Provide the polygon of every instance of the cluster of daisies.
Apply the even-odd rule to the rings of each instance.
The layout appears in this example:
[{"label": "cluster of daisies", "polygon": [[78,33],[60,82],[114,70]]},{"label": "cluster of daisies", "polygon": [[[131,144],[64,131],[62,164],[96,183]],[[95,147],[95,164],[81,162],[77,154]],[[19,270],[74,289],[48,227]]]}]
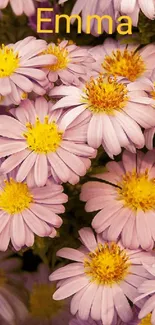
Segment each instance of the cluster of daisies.
[{"label": "cluster of daisies", "polygon": [[[155,18],[155,0],[148,0],[150,1],[142,0],[105,0],[107,1],[101,0],[76,0],[72,11],[72,15],[77,15],[82,14],[83,21],[83,25],[82,27],[84,32],[86,32],[86,17],[89,15],[97,15],[101,16],[106,15],[110,15],[115,23],[113,27],[114,32],[117,24],[116,20],[120,14],[122,15],[126,15],[131,17],[133,26],[137,26],[139,18],[140,11],[142,11],[145,16],[152,20]],[[95,36],[97,36],[97,23],[95,19],[91,26],[91,33]],[[108,32],[108,27],[107,22],[103,21],[102,26],[104,31]],[[70,0],[59,0],[59,4],[63,4]]]},{"label": "cluster of daisies", "polygon": [[[127,15],[131,17],[133,26],[137,26],[139,18],[140,11],[142,11],[145,16],[152,20],[155,18],[155,0],[148,0],[150,1],[142,0],[105,0],[107,1],[101,0],[74,0],[75,2],[72,10],[71,15],[77,15],[82,14],[83,21],[82,28],[85,33],[86,31],[86,19],[88,15],[96,15],[101,16],[106,15],[110,15],[115,23],[114,22],[113,29],[113,33],[117,25],[117,18],[121,15]],[[44,2],[46,4],[45,8],[48,8],[48,2],[52,0],[0,0],[0,10],[6,8],[10,4],[13,11],[15,15],[19,16],[23,14],[31,18],[35,13],[37,8],[40,3],[44,6]],[[97,36],[97,21],[93,20],[95,21],[91,24],[91,33],[95,36]],[[67,2],[72,0],[53,0],[52,4],[55,5],[59,4],[63,6]],[[108,25],[106,21],[103,21],[102,26],[104,31],[108,32]],[[71,20],[73,24],[75,21],[75,18]]]},{"label": "cluster of daisies", "polygon": [[[1,45],[0,50],[0,325],[123,325],[155,325],[155,164],[154,136],[155,132],[155,43],[142,47],[108,38],[100,45],[93,47],[77,46],[72,41],[64,40],[48,43],[43,40],[30,36],[13,44]],[[85,210],[94,214],[90,227],[85,227],[79,230],[80,245],[78,249],[65,247],[58,250],[57,257],[67,259],[67,265],[60,259],[60,267],[52,270],[46,264],[40,264],[37,271],[32,273],[21,272],[21,259],[14,257],[10,250],[16,253],[33,246],[38,238],[48,237],[52,244],[52,239],[60,235],[59,229],[63,224],[63,216],[69,197],[64,193],[65,182],[75,186],[91,167],[92,160],[96,158],[99,147],[107,156],[108,163],[100,174],[89,173],[93,178],[82,185],[79,199],[85,203]],[[84,18],[88,14],[110,14],[116,17],[117,13],[130,14],[136,26],[140,10],[152,20],[155,13],[155,0],[134,0],[130,1],[122,0],[76,0],[72,14],[82,14]],[[25,13],[28,17],[35,13],[37,0],[10,0],[10,4],[16,16]],[[9,4],[8,0],[0,0],[0,9],[4,9]],[[60,5],[67,1],[60,0]],[[95,29],[95,24],[92,28],[92,34]]]}]

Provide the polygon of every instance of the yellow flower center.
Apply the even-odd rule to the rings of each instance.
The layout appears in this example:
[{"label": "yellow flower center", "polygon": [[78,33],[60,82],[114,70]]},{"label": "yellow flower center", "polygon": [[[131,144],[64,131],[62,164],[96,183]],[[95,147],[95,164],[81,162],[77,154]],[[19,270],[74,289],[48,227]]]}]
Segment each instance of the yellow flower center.
[{"label": "yellow flower center", "polygon": [[118,184],[119,188],[118,191],[119,195],[117,199],[124,200],[126,206],[130,207],[131,208],[136,211],[138,209],[145,211],[149,211],[150,210],[155,209],[155,179],[149,179],[148,176],[148,172],[146,169],[145,173],[138,175],[134,170],[131,172],[129,172],[124,175],[122,181]]},{"label": "yellow flower center", "polygon": [[28,131],[23,135],[26,139],[29,148],[34,151],[40,154],[44,153],[45,154],[51,152],[55,152],[59,146],[62,140],[62,136],[63,132],[58,130],[58,126],[55,122],[49,123],[49,121],[48,116],[46,116],[43,124],[40,122],[39,118],[37,118],[35,124],[33,125],[29,123],[26,126]]},{"label": "yellow flower center", "polygon": [[153,100],[154,99],[155,101],[155,81],[154,83],[154,87],[150,94]]},{"label": "yellow flower center", "polygon": [[133,51],[129,51],[128,49],[123,50],[125,51],[117,50],[113,51],[111,55],[107,55],[104,60],[102,66],[108,74],[109,75],[117,76],[121,76],[126,78],[131,81],[135,81],[138,78],[145,72],[146,68],[145,64],[141,56],[137,50],[137,52]]},{"label": "yellow flower center", "polygon": [[5,97],[1,95],[0,96],[0,103],[3,102],[3,101]]},{"label": "yellow flower center", "polygon": [[28,98],[28,94],[24,92],[21,94],[21,99],[24,100]]},{"label": "yellow flower center", "polygon": [[151,313],[149,314],[140,321],[138,325],[152,325],[151,320]]},{"label": "yellow flower center", "polygon": [[44,51],[44,54],[51,54],[57,57],[57,61],[58,62],[52,65],[47,65],[49,66],[45,67],[51,71],[56,71],[65,69],[68,65],[69,61],[70,61],[68,57],[68,52],[67,50],[63,48],[61,49],[59,46],[55,45],[49,45],[47,50]]},{"label": "yellow flower center", "polygon": [[87,83],[84,91],[86,95],[87,96],[82,98],[82,102],[87,103],[88,107],[86,107],[94,113],[102,113],[112,115],[114,115],[116,111],[121,111],[125,106],[128,99],[127,94],[128,93],[127,88],[124,84],[119,84],[116,80],[111,78],[105,79],[104,76],[100,76],[100,77],[96,79],[97,80],[92,79]]},{"label": "yellow flower center", "polygon": [[7,48],[9,47],[2,45],[0,48],[0,78],[6,77],[12,75],[19,66],[19,60],[18,53],[14,52],[15,51],[11,48]]},{"label": "yellow flower center", "polygon": [[63,301],[56,301],[52,299],[52,297],[55,291],[55,286],[50,284],[34,284],[32,291],[30,295],[30,311],[33,317],[35,317],[41,320],[51,319],[51,318],[59,313],[63,309],[64,303]]},{"label": "yellow flower center", "polygon": [[13,214],[18,213],[29,207],[31,202],[33,201],[33,197],[30,192],[27,185],[24,183],[19,183],[12,179],[9,180],[11,181],[5,181],[5,185],[4,189],[0,192],[0,209],[1,209],[9,213],[9,214]]},{"label": "yellow flower center", "polygon": [[84,264],[85,272],[91,279],[94,282],[101,284],[111,285],[115,283],[118,283],[123,280],[128,273],[130,263],[126,254],[124,250],[121,250],[119,246],[115,243],[105,243],[104,246],[101,244],[99,244],[95,251],[88,254],[88,257],[85,259]]}]

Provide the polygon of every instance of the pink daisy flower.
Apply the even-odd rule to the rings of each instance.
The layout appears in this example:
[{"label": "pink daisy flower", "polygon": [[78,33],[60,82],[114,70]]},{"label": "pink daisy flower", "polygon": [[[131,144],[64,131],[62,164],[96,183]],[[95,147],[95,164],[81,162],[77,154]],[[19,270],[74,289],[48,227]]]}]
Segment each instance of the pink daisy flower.
[{"label": "pink daisy flower", "polygon": [[144,14],[144,15],[148,17],[150,19],[154,19],[155,17],[155,0],[149,0],[149,2],[148,2],[145,0],[134,0],[130,1],[124,0],[114,0],[115,9],[120,11],[124,14],[129,15],[131,18],[134,26],[137,26],[139,17],[140,9]]},{"label": "pink daisy flower", "polygon": [[0,325],[11,325],[19,323],[20,325],[23,320],[27,316],[28,312],[24,302],[24,294],[21,295],[21,283],[22,279],[20,275],[19,276],[19,271],[21,267],[21,260],[18,258],[14,258],[11,251],[8,251],[4,253],[1,252],[0,257]]},{"label": "pink daisy flower", "polygon": [[46,183],[49,176],[52,175],[52,178],[57,182],[69,182],[72,184],[78,183],[79,179],[79,176],[84,176],[91,163],[90,162],[89,158],[96,156],[96,150],[90,147],[86,143],[86,135],[87,125],[86,120],[79,125],[80,121],[69,126],[71,127],[66,127],[66,116],[61,116],[61,112],[57,111],[58,112],[53,111],[51,102],[47,102],[44,98],[37,98],[35,102],[28,100],[24,101],[20,107],[14,109],[15,118],[3,115],[0,115],[0,135],[2,136],[0,139],[0,157],[10,156],[1,164],[1,172],[8,173],[16,167],[19,166],[16,177],[17,182],[22,182],[25,178],[34,179],[34,183],[38,186],[44,186]]},{"label": "pink daisy flower", "polygon": [[122,321],[127,322],[131,320],[133,316],[133,313],[128,300],[133,301],[133,299],[137,297],[137,288],[149,275],[141,263],[147,260],[150,265],[154,260],[154,256],[150,253],[139,250],[135,251],[125,249],[120,243],[106,242],[99,236],[95,237],[91,229],[92,228],[84,228],[79,231],[80,238],[83,245],[80,249],[65,248],[61,249],[57,252],[57,256],[69,259],[75,262],[54,271],[50,276],[50,280],[53,281],[59,280],[56,291],[53,296],[53,299],[58,300],[64,299],[73,295],[71,302],[71,312],[74,316],[78,312],[79,319],[88,320],[89,316],[96,321],[102,320],[103,324],[112,324],[113,319],[118,315]]},{"label": "pink daisy flower", "polygon": [[[88,212],[100,210],[93,219],[92,224],[93,227],[97,233],[102,233],[108,240],[115,241],[120,237],[124,246],[132,249],[136,249],[140,246],[144,249],[153,249],[155,238],[154,224],[155,210],[155,185],[154,181],[155,175],[155,167],[154,169],[155,158],[154,151],[147,152],[146,154],[139,152],[136,154],[124,151],[122,161],[118,162],[109,162],[106,166],[107,172],[93,176],[102,180],[102,182],[97,181],[95,182],[89,182],[83,185],[81,196],[81,200],[86,202],[86,211]],[[108,184],[103,182],[104,181],[108,182]]]},{"label": "pink daisy flower", "polygon": [[67,301],[58,302],[52,299],[52,296],[55,290],[55,285],[51,284],[49,277],[50,271],[48,265],[40,264],[38,268],[37,272],[31,273],[25,273],[23,281],[27,290],[29,294],[28,298],[29,302],[29,309],[30,311],[26,319],[21,325],[30,325],[28,324],[35,325],[68,325],[71,318],[71,315],[69,311],[69,305]]},{"label": "pink daisy flower", "polygon": [[89,66],[94,60],[87,50],[77,46],[74,44],[70,44],[70,42],[66,40],[60,42],[60,44],[58,44],[50,43],[47,48],[44,52],[44,54],[54,56],[56,57],[56,63],[54,64],[48,65],[44,70],[48,77],[49,81],[53,83],[57,81],[58,80],[67,85],[74,85],[79,86],[81,82],[80,79],[86,80],[89,69],[90,71],[90,66]]},{"label": "pink daisy flower", "polygon": [[35,12],[35,1],[43,2],[45,0],[0,0],[0,9],[5,9],[10,2],[11,7],[16,16],[24,14],[28,16],[30,16],[34,14]]},{"label": "pink daisy flower", "polygon": [[[109,15],[113,18],[113,22],[114,22],[115,22],[115,18],[116,12],[114,9],[113,0],[107,0],[105,1],[101,0],[76,0],[71,15],[79,15],[81,12],[82,18],[82,28],[85,33],[87,30],[87,19],[88,15],[96,15],[100,16],[105,15]],[[98,20],[94,19],[91,24],[91,32],[94,36],[98,36],[97,21]],[[103,33],[104,31],[108,32],[109,28],[108,25],[108,21],[104,20],[102,22]],[[68,0],[59,0],[59,4],[62,4]],[[113,31],[114,31],[116,26],[115,23],[113,23]],[[75,19],[72,19],[72,23],[74,23]]]},{"label": "pink daisy flower", "polygon": [[107,38],[104,42],[103,45],[99,45],[92,48],[89,51],[95,60],[96,62],[92,64],[92,68],[99,73],[104,73],[110,76],[119,77],[119,80],[123,79],[133,82],[139,81],[138,88],[139,90],[144,89],[144,83],[147,91],[149,82],[149,79],[155,66],[154,56],[155,54],[155,45],[151,44],[146,46],[139,50],[139,44],[133,45],[135,44],[122,44],[118,41],[111,38]]},{"label": "pink daisy flower", "polygon": [[56,58],[51,55],[40,55],[45,50],[47,46],[46,42],[42,40],[38,40],[34,37],[30,36],[14,44],[11,44],[6,46],[2,45],[0,49],[0,96],[8,96],[10,100],[14,103],[19,104],[24,97],[29,93],[33,91],[38,94],[41,95],[45,94],[46,90],[45,89],[48,85],[48,81],[44,72],[40,68],[48,64],[56,63]]},{"label": "pink daisy flower", "polygon": [[53,109],[67,108],[71,108],[65,115],[67,126],[74,120],[75,121],[80,117],[83,121],[87,116],[89,123],[87,133],[87,140],[89,145],[94,148],[98,148],[101,144],[111,158],[121,152],[121,147],[124,147],[131,151],[135,151],[135,147],[142,148],[145,142],[143,133],[140,127],[149,128],[150,125],[155,126],[155,111],[151,105],[153,101],[152,98],[149,98],[145,91],[141,90],[141,83],[137,82],[127,83],[124,81],[119,81],[116,79],[111,77],[107,78],[101,75],[97,78],[92,78],[80,89],[76,87],[64,86],[56,87],[49,93],[53,96],[64,96],[54,104]]},{"label": "pink daisy flower", "polygon": [[16,182],[17,171],[15,170],[7,175],[1,175],[0,184],[0,250],[5,251],[8,247],[10,240],[15,250],[19,250],[25,245],[29,247],[34,244],[34,233],[40,237],[49,236],[52,238],[56,236],[56,232],[55,228],[59,228],[62,224],[62,220],[58,215],[58,213],[63,213],[64,211],[63,203],[67,202],[67,196],[63,193],[63,186],[51,183],[44,187],[37,188],[32,185],[33,181],[29,178],[28,183]]},{"label": "pink daisy flower", "polygon": [[[155,127],[145,130],[144,134],[145,136],[146,147],[150,150],[154,149],[153,148],[153,142],[155,131]],[[149,97],[153,99],[154,103],[153,101],[153,107],[155,110],[155,69],[152,74],[151,78],[148,84],[148,88],[147,90]]]},{"label": "pink daisy flower", "polygon": [[[138,289],[139,295],[140,296],[136,298],[135,301],[136,302],[144,298],[145,297],[147,297],[147,299],[145,303],[144,303],[138,316],[139,319],[142,320],[140,324],[149,325],[154,325],[155,323],[155,264],[152,265],[152,266],[145,264],[144,265],[145,268],[150,275],[150,279],[146,280],[140,285]],[[142,321],[145,320],[145,323]]]}]

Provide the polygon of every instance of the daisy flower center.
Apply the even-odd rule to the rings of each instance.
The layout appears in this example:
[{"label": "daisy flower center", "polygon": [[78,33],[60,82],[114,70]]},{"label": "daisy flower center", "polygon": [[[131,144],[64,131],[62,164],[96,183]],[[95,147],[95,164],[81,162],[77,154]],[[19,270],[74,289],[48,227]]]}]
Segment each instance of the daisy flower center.
[{"label": "daisy flower center", "polygon": [[87,108],[94,113],[102,113],[112,115],[116,114],[115,113],[115,111],[119,111],[121,110],[125,107],[127,100],[128,102],[127,92],[128,94],[127,87],[123,84],[119,83],[114,79],[111,78],[105,79],[104,76],[100,76],[100,77],[96,79],[97,80],[92,79],[87,83],[84,91],[86,95],[82,98],[82,102],[88,103],[87,104]]},{"label": "daisy flower center", "polygon": [[124,200],[126,206],[130,207],[134,210],[141,209],[139,210],[147,211],[151,210],[155,208],[155,179],[149,179],[148,175],[148,171],[146,169],[145,173],[138,175],[135,171],[126,173],[123,177],[123,181],[118,184],[119,188],[118,191],[119,195],[119,199]]},{"label": "daisy flower center", "polygon": [[153,100],[154,99],[155,101],[155,81],[154,83],[154,87],[152,91],[151,90],[150,94]]},{"label": "daisy flower center", "polygon": [[122,51],[118,49],[118,50],[112,52],[112,54],[106,56],[103,63],[102,62],[102,66],[106,71],[109,75],[117,76],[121,76],[126,78],[131,81],[135,81],[138,78],[145,72],[146,68],[145,64],[139,52],[131,51],[130,51],[126,49]]},{"label": "daisy flower center", "polygon": [[44,123],[40,122],[39,118],[37,118],[35,124],[33,125],[29,122],[26,126],[28,131],[23,135],[26,139],[29,148],[34,151],[40,154],[42,153],[46,154],[50,152],[55,152],[59,146],[62,140],[62,136],[63,132],[58,130],[58,125],[54,122],[49,123],[49,119],[47,115],[44,120]]},{"label": "daisy flower center", "polygon": [[22,92],[21,97],[22,100],[24,100],[28,98],[28,94],[26,92]]},{"label": "daisy flower center", "polygon": [[0,208],[10,214],[20,213],[21,212],[25,209],[29,207],[31,202],[33,201],[33,198],[29,190],[27,185],[24,183],[19,183],[12,179],[9,180],[11,181],[5,181],[5,186],[3,190],[0,194]]},{"label": "daisy flower center", "polygon": [[149,314],[141,320],[141,322],[137,325],[152,325],[151,320],[151,313]]},{"label": "daisy flower center", "polygon": [[0,95],[0,103],[4,100],[4,96]]},{"label": "daisy flower center", "polygon": [[128,271],[130,264],[128,260],[128,257],[123,249],[122,251],[119,246],[115,243],[105,243],[104,245],[100,244],[98,246],[96,250],[95,251],[88,254],[88,258],[85,259],[84,263],[85,273],[89,276],[91,277],[92,281],[97,282],[95,283],[102,284],[111,285],[115,283],[118,283],[123,280],[128,273]]},{"label": "daisy flower center", "polygon": [[56,45],[49,45],[47,50],[43,52],[45,53],[43,54],[51,54],[57,57],[57,63],[52,65],[47,66],[47,68],[51,71],[56,71],[65,69],[68,65],[69,61],[70,61],[68,57],[68,52],[67,50]]},{"label": "daisy flower center", "polygon": [[54,316],[60,312],[64,305],[64,301],[56,301],[52,299],[55,290],[55,286],[54,285],[46,284],[34,284],[32,291],[30,295],[30,311],[33,316],[39,319],[43,320],[52,318]]},{"label": "daisy flower center", "polygon": [[7,77],[13,74],[15,71],[19,66],[19,60],[18,53],[15,53],[12,48],[8,48],[7,46],[2,45],[0,49],[0,78]]}]

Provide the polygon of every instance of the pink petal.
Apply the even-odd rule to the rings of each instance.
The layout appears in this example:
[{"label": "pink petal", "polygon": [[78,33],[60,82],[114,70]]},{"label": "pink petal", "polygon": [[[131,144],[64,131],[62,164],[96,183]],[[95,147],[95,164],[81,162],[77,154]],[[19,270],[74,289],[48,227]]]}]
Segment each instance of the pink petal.
[{"label": "pink petal", "polygon": [[104,286],[103,292],[102,292],[101,309],[101,317],[103,324],[107,325],[111,325],[113,320],[114,314],[114,309],[113,294],[111,288],[109,287]]},{"label": "pink petal", "polygon": [[126,2],[126,0],[122,0],[124,1],[121,1],[121,12],[124,13],[130,14],[131,13],[134,11],[135,3],[136,5],[136,0],[130,0],[130,3]]},{"label": "pink petal", "polygon": [[60,227],[62,224],[62,219],[54,213],[49,209],[41,205],[42,204],[31,203],[30,210],[38,217],[44,221],[45,221],[50,224],[51,224],[56,227]]},{"label": "pink petal", "polygon": [[69,169],[63,161],[57,154],[53,152],[54,153],[51,153],[47,154],[48,159],[53,169],[61,181],[65,183],[66,182],[69,180],[70,176]]},{"label": "pink petal", "polygon": [[30,153],[31,152],[27,149],[26,149],[22,151],[21,151],[18,153],[12,155],[8,158],[2,163],[1,168],[2,173],[8,173],[20,164]]},{"label": "pink petal", "polygon": [[85,256],[84,254],[79,251],[75,249],[69,248],[63,248],[59,250],[56,255],[60,257],[61,257],[75,261],[79,262],[83,262],[83,260]]},{"label": "pink petal", "polygon": [[98,286],[98,288],[93,301],[91,311],[91,315],[92,319],[93,319],[97,321],[99,321],[101,318],[101,306],[102,294],[103,288],[102,286]]},{"label": "pink petal", "polygon": [[36,184],[39,188],[40,185],[40,187],[45,185],[47,181],[48,177],[48,170],[47,159],[45,154],[38,154],[36,160],[34,167],[34,176]]},{"label": "pink petal", "polygon": [[6,251],[8,247],[10,240],[10,223],[9,221],[3,230],[0,234],[0,251]]},{"label": "pink petal", "polygon": [[98,148],[101,145],[103,136],[103,125],[101,116],[98,114],[96,115],[94,114],[91,119],[89,123],[87,135],[89,145],[94,148]]},{"label": "pink petal", "polygon": [[133,317],[133,313],[128,301],[123,292],[121,288],[116,284],[112,287],[114,303],[116,309],[118,314],[122,321],[126,323],[127,322],[131,321],[131,320]]},{"label": "pink petal", "polygon": [[32,91],[33,89],[33,84],[28,78],[18,74],[16,74],[15,73],[10,77],[13,82],[25,92],[27,93],[28,91],[28,93]]},{"label": "pink petal", "polygon": [[139,242],[141,246],[144,250],[149,248],[151,245],[151,232],[146,221],[147,216],[146,216],[145,212],[144,212],[140,210],[140,211],[137,212],[136,219],[136,223],[137,235]]},{"label": "pink petal", "polygon": [[110,217],[120,210],[122,207],[122,202],[118,201],[116,201],[114,205],[109,207],[106,211],[106,213],[103,218],[102,213],[102,211],[99,212],[94,218],[92,222],[92,227],[95,228],[99,228],[102,224],[104,222]]},{"label": "pink petal", "polygon": [[126,172],[133,172],[131,171],[136,170],[136,154],[130,152],[126,150],[123,153],[123,154],[122,158],[124,167]]},{"label": "pink petal", "polygon": [[36,113],[40,120],[40,121],[44,122],[45,116],[48,115],[48,111],[49,107],[47,106],[49,106],[47,101],[46,101],[44,97],[40,97],[36,99],[35,103],[35,107]]},{"label": "pink petal", "polygon": [[[26,130],[25,126],[15,119],[9,116],[3,115],[1,115],[0,118],[0,135],[2,135],[4,137],[16,139],[20,139],[24,140],[24,138],[23,134],[24,134]],[[8,127],[9,125],[9,129],[8,131]]]},{"label": "pink petal", "polygon": [[122,240],[124,247],[126,247],[130,248],[131,246],[133,235],[133,229],[135,226],[135,222],[136,218],[133,212],[132,214],[128,220],[127,221],[122,231]]},{"label": "pink petal", "polygon": [[22,182],[26,177],[33,166],[36,160],[37,155],[35,154],[37,153],[31,152],[30,154],[24,161],[21,165],[17,173],[16,179],[18,182]]},{"label": "pink petal", "polygon": [[61,148],[65,149],[65,150],[70,152],[74,154],[79,156],[88,157],[94,154],[94,149],[85,144],[81,144],[67,141],[62,141],[61,146]]},{"label": "pink petal", "polygon": [[5,211],[1,211],[0,214],[0,233],[1,233],[8,223],[10,219],[10,215],[6,212]]},{"label": "pink petal", "polygon": [[34,215],[30,210],[26,209],[22,212],[22,214],[24,219],[28,227],[37,235],[43,237],[48,235],[47,232],[47,230],[45,226],[45,223]]},{"label": "pink petal", "polygon": [[155,132],[155,127],[152,128],[144,131],[145,139],[145,141],[147,149],[152,150],[153,148],[153,140]]},{"label": "pink petal", "polygon": [[81,160],[80,159],[80,158],[73,154],[72,153],[68,154],[68,152],[62,148],[58,148],[57,151],[57,153],[59,156],[67,165],[69,167],[78,175],[80,176],[84,176],[86,172],[86,170],[85,166]]},{"label": "pink petal", "polygon": [[152,311],[155,307],[155,295],[153,295],[153,296],[149,298],[142,308],[139,314],[139,318],[141,319],[143,318]]},{"label": "pink petal", "polygon": [[12,217],[11,230],[11,239],[13,239],[13,240],[16,245],[16,246],[20,247],[24,246],[25,242],[25,227],[22,215],[20,214],[16,214]]},{"label": "pink petal", "polygon": [[32,247],[34,243],[34,234],[33,233],[27,225],[25,222],[25,245],[29,247]]},{"label": "pink petal", "polygon": [[85,276],[80,276],[76,279],[73,279],[68,283],[65,285],[64,285],[57,290],[56,291],[53,296],[53,299],[56,300],[61,300],[71,296],[72,295],[79,291],[87,285],[89,281]]},{"label": "pink petal", "polygon": [[87,227],[82,228],[80,231],[79,229],[79,234],[81,239],[84,244],[88,249],[88,250],[93,251],[96,249],[97,245],[97,243],[93,232],[91,228]]},{"label": "pink petal", "polygon": [[78,276],[76,275],[84,274],[84,268],[82,263],[72,263],[70,264],[60,268],[52,273],[49,277],[49,280],[52,281],[64,279],[69,278],[73,276]]},{"label": "pink petal", "polygon": [[9,77],[3,77],[5,78],[1,78],[0,81],[0,94],[3,96],[5,96],[11,93],[11,85]]},{"label": "pink petal", "polygon": [[37,80],[44,80],[45,78],[45,73],[41,70],[39,70],[31,68],[18,68],[16,71],[17,74],[20,74],[28,77],[33,78]]},{"label": "pink petal", "polygon": [[121,152],[121,148],[116,134],[110,119],[107,115],[105,115],[102,117],[103,127],[103,139],[106,145],[107,148],[108,146],[109,151],[115,155],[119,154]]},{"label": "pink petal", "polygon": [[75,294],[72,299],[71,302],[70,306],[70,310],[73,316],[74,315],[77,313],[77,312],[79,308],[79,304],[81,300],[81,297],[82,299],[84,293],[87,289],[89,286],[89,284]]},{"label": "pink petal", "polygon": [[97,284],[94,283],[90,283],[90,284],[86,290],[81,298],[79,305],[79,310],[78,314],[81,320],[87,320],[89,316],[91,308],[96,292],[98,288]]},{"label": "pink petal", "polygon": [[[118,216],[117,217],[117,225],[115,222],[111,224],[111,225],[108,230],[108,234],[107,235],[109,240],[112,241],[117,241],[117,240],[123,229],[126,223],[131,216],[132,218],[132,212],[129,208],[123,207],[120,211]],[[127,237],[127,234],[126,235]]]},{"label": "pink petal", "polygon": [[24,141],[20,141],[20,140],[17,141],[10,139],[10,142],[8,139],[6,140],[2,138],[0,140],[0,147],[1,151],[0,154],[0,158],[3,157],[9,156],[9,155],[23,151],[25,148],[26,150],[27,145]]}]

